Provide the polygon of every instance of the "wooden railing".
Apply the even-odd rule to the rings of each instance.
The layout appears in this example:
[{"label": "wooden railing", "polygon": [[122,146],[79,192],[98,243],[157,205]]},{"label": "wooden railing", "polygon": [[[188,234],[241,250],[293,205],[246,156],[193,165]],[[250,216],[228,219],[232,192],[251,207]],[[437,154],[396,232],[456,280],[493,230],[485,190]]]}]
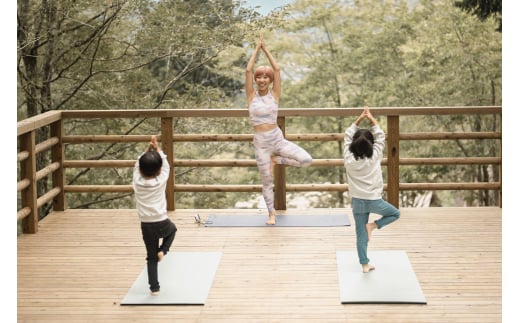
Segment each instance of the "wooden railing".
[{"label": "wooden railing", "polygon": [[[17,128],[19,150],[17,154],[19,179],[17,186],[21,199],[16,218],[23,221],[23,231],[27,233],[37,233],[38,208],[52,200],[54,210],[61,211],[66,209],[65,193],[102,192],[134,192],[130,185],[65,185],[64,168],[106,167],[111,168],[132,168],[136,160],[66,160],[64,144],[143,142],[149,142],[149,135],[108,135],[64,136],[64,122],[69,119],[112,118],[157,118],[161,120],[160,143],[172,166],[166,193],[169,210],[175,210],[175,192],[261,192],[261,185],[207,185],[175,184],[175,167],[256,167],[255,159],[211,160],[183,160],[174,158],[174,142],[217,142],[252,141],[253,134],[175,134],[173,127],[175,118],[248,118],[247,109],[186,110],[123,110],[53,111],[19,122]],[[375,115],[387,117],[387,155],[381,163],[387,167],[386,199],[399,208],[399,191],[412,190],[497,190],[500,208],[502,187],[501,170],[501,130],[494,132],[442,132],[400,133],[400,116],[448,115],[498,115],[498,128],[501,128],[501,107],[491,106],[470,107],[424,107],[370,108]],[[459,139],[497,139],[498,157],[487,157],[399,158],[399,142],[405,140],[454,140]],[[399,167],[406,165],[458,165],[463,164],[498,165],[499,173],[497,182],[399,183]],[[321,191],[348,191],[347,184],[286,184],[284,167],[277,166],[275,170],[275,209],[286,210],[286,192]],[[334,109],[283,109],[279,111],[278,124],[285,134],[285,120],[292,117],[357,117],[361,112],[362,108],[338,108]],[[292,141],[343,141],[344,133],[322,133],[318,134],[286,134],[286,138]],[[343,159],[332,155],[330,159],[315,159],[311,166],[343,167]],[[52,188],[42,195],[37,197],[36,183],[41,179],[52,174]],[[36,171],[36,156],[49,149],[51,153],[51,163]],[[50,138],[36,144],[36,130],[49,128]]]}]

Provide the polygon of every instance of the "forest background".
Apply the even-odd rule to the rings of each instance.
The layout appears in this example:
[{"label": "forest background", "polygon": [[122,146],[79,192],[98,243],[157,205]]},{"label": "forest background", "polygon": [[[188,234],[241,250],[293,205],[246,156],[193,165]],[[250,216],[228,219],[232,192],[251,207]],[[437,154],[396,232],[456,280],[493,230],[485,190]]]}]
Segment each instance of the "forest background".
[{"label": "forest background", "polygon": [[[18,0],[17,43],[17,120],[58,109],[245,109],[244,81],[245,67],[260,33],[264,34],[267,44],[282,68],[283,90],[280,108],[321,108],[342,107],[459,106],[502,105],[502,47],[501,14],[482,19],[474,12],[464,10],[449,0],[422,1],[340,0],[296,0],[263,16],[244,1],[221,0],[51,1]],[[401,182],[452,181],[495,181],[499,170],[491,166],[427,166],[400,170]],[[484,206],[497,204],[496,194],[481,191],[437,192],[401,192],[400,199],[401,206]],[[401,123],[401,131],[494,131],[502,127],[493,116],[437,116]],[[439,142],[427,146],[416,143],[402,143],[400,149],[407,157],[474,156],[498,156],[500,149],[493,140],[476,142],[459,142],[455,145]],[[204,208],[263,207],[261,194],[239,193],[183,193],[177,194],[176,207],[181,208]],[[226,183],[244,184],[261,183],[256,168],[239,170],[177,168],[175,183]],[[66,134],[112,133],[158,134],[158,121],[139,121],[122,119],[66,123]],[[191,143],[176,145],[176,159],[228,157],[233,158],[253,158],[252,144]],[[66,146],[67,159],[135,159],[144,148],[144,144]],[[132,170],[100,169],[80,169],[66,171],[66,184],[130,184]],[[200,119],[174,124],[176,133],[251,133],[248,119],[227,121]],[[132,194],[73,194],[66,197],[69,208],[120,208],[135,207]],[[343,132],[354,119],[330,117],[310,120],[293,118],[287,126],[287,133]],[[345,183],[345,169],[287,168],[287,177],[294,183]],[[288,207],[345,207],[349,204],[348,194],[338,193],[288,194]],[[310,142],[302,145],[316,158],[342,158],[342,143],[318,144]],[[38,190],[44,192],[50,182],[40,181]],[[42,154],[39,161],[42,165],[49,156]],[[261,56],[257,64],[266,64],[265,56]],[[385,130],[385,118],[379,121]],[[48,134],[40,133],[40,140]]]}]

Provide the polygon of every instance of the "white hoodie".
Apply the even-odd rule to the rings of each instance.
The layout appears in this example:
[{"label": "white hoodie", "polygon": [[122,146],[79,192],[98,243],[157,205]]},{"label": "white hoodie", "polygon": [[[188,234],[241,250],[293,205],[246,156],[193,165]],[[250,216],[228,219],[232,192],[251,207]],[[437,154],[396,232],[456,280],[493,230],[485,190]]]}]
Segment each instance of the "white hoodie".
[{"label": "white hoodie", "polygon": [[349,192],[351,197],[369,200],[376,200],[382,198],[383,188],[383,180],[381,168],[381,164],[385,142],[385,134],[378,125],[370,127],[374,137],[373,154],[371,158],[359,158],[357,161],[349,149],[354,134],[359,128],[355,123],[345,130],[344,143],[344,165],[346,170]]},{"label": "white hoodie", "polygon": [[134,165],[133,178],[133,187],[135,196],[137,212],[142,222],[158,222],[168,218],[166,204],[166,195],[165,191],[167,183],[169,177],[170,167],[165,154],[161,151],[159,151],[163,163],[161,171],[159,175],[155,177],[146,179],[142,176],[139,170],[139,157]]}]

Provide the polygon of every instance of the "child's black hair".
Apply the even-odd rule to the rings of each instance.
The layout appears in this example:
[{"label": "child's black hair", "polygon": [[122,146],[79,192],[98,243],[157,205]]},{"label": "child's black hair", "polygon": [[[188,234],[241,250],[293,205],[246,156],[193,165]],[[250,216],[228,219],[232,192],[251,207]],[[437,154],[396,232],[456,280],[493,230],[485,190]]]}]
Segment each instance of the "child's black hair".
[{"label": "child's black hair", "polygon": [[349,148],[350,152],[352,152],[356,160],[360,158],[371,158],[373,154],[373,149],[374,139],[373,135],[371,131],[367,129],[358,129],[353,136],[352,142]]},{"label": "child's black hair", "polygon": [[160,155],[157,151],[148,151],[143,154],[139,159],[139,168],[142,175],[146,177],[153,177],[158,175],[163,163],[162,159]]}]

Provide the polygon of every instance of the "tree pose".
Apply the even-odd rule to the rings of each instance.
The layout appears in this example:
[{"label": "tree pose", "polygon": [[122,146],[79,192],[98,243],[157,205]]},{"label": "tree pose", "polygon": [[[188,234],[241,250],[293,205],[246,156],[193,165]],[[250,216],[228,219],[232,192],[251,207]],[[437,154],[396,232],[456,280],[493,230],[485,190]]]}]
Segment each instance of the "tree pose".
[{"label": "tree pose", "polygon": [[167,215],[165,190],[169,176],[170,167],[168,162],[166,156],[159,147],[157,141],[156,136],[152,136],[150,143],[145,152],[140,155],[136,161],[133,174],[133,187],[135,195],[136,205],[137,212],[141,222],[141,230],[146,249],[147,271],[150,290],[152,295],[158,295],[160,291],[160,285],[158,279],[158,264],[168,252],[174,240],[177,229],[175,225]]},{"label": "tree pose", "polygon": [[[266,224],[274,225],[276,221],[276,215],[274,205],[273,180],[274,166],[280,164],[301,167],[308,167],[312,162],[312,157],[301,147],[285,139],[281,130],[277,124],[277,118],[281,88],[280,68],[266,46],[261,34],[254,51],[249,61],[246,69],[245,86],[248,104],[249,116],[254,129],[254,137],[253,141],[256,161],[262,179],[262,192],[269,214],[269,218]],[[259,66],[253,71],[253,65],[261,49],[268,59],[271,66]],[[256,90],[253,86],[256,82]]]},{"label": "tree pose", "polygon": [[[381,163],[385,141],[385,134],[366,106],[363,112],[351,126],[346,129],[344,139],[344,165],[346,169],[349,193],[352,198],[353,215],[355,220],[357,251],[362,270],[364,274],[376,268],[368,263],[367,247],[373,230],[382,228],[400,218],[400,211],[382,198],[383,186],[383,181],[381,169]],[[371,130],[357,127],[366,117],[372,124]],[[370,212],[383,216],[374,222],[368,223]]]}]

